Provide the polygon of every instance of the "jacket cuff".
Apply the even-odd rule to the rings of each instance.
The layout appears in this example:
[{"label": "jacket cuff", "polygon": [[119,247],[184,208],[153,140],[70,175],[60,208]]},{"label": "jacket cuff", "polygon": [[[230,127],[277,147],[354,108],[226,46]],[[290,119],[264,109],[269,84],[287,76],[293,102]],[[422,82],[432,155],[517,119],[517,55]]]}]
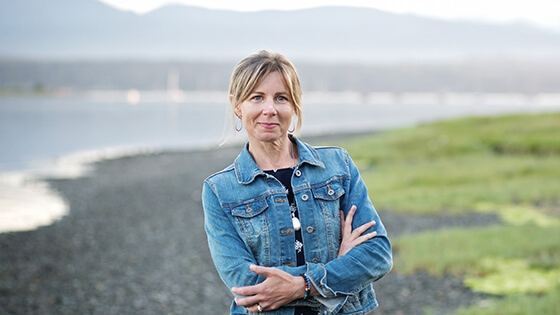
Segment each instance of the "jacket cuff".
[{"label": "jacket cuff", "polygon": [[323,264],[315,264],[307,263],[308,269],[306,275],[312,284],[322,297],[327,298],[332,298],[336,297],[336,293],[329,287],[328,287],[326,283],[327,271]]}]

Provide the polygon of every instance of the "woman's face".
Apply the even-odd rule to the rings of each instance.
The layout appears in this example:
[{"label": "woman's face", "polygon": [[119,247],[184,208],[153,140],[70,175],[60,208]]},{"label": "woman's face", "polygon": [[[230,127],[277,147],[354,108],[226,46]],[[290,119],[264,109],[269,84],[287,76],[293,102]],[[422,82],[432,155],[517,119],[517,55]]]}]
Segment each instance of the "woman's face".
[{"label": "woman's face", "polygon": [[262,78],[250,95],[245,101],[235,107],[235,114],[242,119],[244,127],[247,131],[248,135],[250,141],[255,140],[265,142],[273,142],[281,138],[286,136],[294,113],[292,102],[289,91],[284,84],[281,74],[277,71],[275,71]]}]

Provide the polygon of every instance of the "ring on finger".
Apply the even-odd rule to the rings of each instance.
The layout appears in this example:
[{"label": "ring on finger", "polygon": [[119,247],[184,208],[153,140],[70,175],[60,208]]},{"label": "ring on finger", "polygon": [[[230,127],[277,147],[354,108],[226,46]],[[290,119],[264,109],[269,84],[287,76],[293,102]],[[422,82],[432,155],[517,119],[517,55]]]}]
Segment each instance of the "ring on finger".
[{"label": "ring on finger", "polygon": [[263,310],[262,306],[258,303],[257,304],[257,308],[259,312],[262,312]]}]

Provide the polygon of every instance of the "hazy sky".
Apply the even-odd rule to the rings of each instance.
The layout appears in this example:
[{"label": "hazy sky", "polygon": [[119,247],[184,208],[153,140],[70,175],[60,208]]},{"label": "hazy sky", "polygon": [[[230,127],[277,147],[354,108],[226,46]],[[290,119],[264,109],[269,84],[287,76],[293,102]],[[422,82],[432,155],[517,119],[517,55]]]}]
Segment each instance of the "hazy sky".
[{"label": "hazy sky", "polygon": [[264,9],[276,9],[285,10],[305,8],[328,5],[338,5],[368,7],[399,13],[410,13],[432,17],[448,19],[474,19],[497,22],[516,20],[523,20],[546,26],[551,26],[560,30],[560,0],[468,0],[421,0],[326,0],[322,1],[314,0],[279,0],[275,1],[257,0],[135,0],[99,0],[121,9],[144,13],[167,3],[181,3],[208,8],[227,9],[243,11],[256,11]]}]

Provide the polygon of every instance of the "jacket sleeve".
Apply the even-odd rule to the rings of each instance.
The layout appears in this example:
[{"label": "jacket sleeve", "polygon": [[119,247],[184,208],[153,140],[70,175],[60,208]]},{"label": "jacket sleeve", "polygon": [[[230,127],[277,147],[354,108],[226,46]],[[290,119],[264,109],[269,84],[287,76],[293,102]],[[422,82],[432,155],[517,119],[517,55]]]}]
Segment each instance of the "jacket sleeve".
[{"label": "jacket sleeve", "polygon": [[222,280],[229,288],[254,285],[265,280],[259,278],[260,276],[253,273],[249,270],[249,266],[257,263],[250,250],[238,234],[235,228],[232,215],[221,207],[212,183],[207,180],[204,184],[202,192],[202,200],[205,219],[204,224],[210,252],[216,268]]},{"label": "jacket sleeve", "polygon": [[365,233],[377,231],[377,236],[353,248],[345,255],[323,264],[308,264],[307,274],[314,286],[324,298],[333,298],[352,294],[360,291],[374,281],[378,280],[392,269],[392,249],[385,228],[368,195],[367,188],[356,166],[346,151],[342,151],[342,155],[350,174],[350,179],[346,188],[346,193],[342,200],[341,205],[346,213],[352,205],[357,205],[357,210],[353,222],[353,230],[365,223],[375,220],[376,225]]}]

